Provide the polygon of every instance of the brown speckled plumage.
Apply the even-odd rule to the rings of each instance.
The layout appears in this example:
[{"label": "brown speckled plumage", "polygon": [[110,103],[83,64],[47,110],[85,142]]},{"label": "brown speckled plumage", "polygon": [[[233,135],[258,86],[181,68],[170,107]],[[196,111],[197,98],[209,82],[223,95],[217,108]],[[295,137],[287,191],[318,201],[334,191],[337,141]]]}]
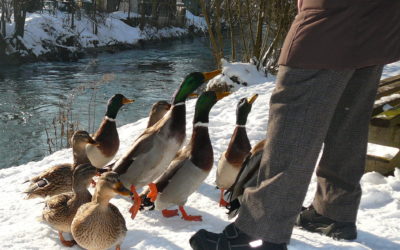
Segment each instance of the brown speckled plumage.
[{"label": "brown speckled plumage", "polygon": [[60,194],[51,197],[45,200],[45,208],[43,209],[42,216],[43,220],[47,222],[51,226],[55,229],[61,232],[70,232],[70,227],[73,219],[79,207],[83,204],[91,201],[91,195],[87,188],[91,180],[98,170],[89,164],[83,164],[78,166],[74,171],[73,176],[73,191]]},{"label": "brown speckled plumage", "polygon": [[74,238],[79,245],[84,248],[94,250],[107,249],[122,243],[127,231],[125,220],[117,207],[108,202],[115,194],[115,186],[117,182],[120,183],[117,174],[113,172],[107,172],[102,175],[97,183],[95,193],[93,196],[92,201],[81,206],[72,222],[71,231]]},{"label": "brown speckled plumage", "polygon": [[63,193],[72,191],[72,174],[75,167],[80,164],[85,164],[90,163],[86,155],[85,147],[89,141],[94,141],[86,131],[76,131],[72,138],[73,155],[73,159],[74,163],[57,164],[42,172],[38,175],[34,177],[29,180],[30,184],[28,188],[23,192],[27,194],[26,199],[36,198],[39,197],[44,198],[47,196],[51,196]]}]

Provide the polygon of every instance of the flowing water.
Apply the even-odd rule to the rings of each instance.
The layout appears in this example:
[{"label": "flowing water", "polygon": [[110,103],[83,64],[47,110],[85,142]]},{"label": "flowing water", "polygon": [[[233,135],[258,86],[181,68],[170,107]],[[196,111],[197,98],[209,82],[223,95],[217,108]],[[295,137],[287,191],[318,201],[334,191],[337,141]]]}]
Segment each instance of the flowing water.
[{"label": "flowing water", "polygon": [[[117,125],[121,126],[147,116],[152,104],[159,100],[170,100],[173,93],[186,74],[195,71],[209,71],[214,70],[214,63],[206,40],[198,38],[191,40],[171,41],[148,45],[142,49],[125,51],[113,54],[103,54],[71,63],[52,62],[48,63],[38,63],[20,66],[0,66],[0,169],[40,159],[49,154],[49,148],[45,128],[47,128],[50,137],[55,137],[52,122],[54,118],[59,117],[59,112],[71,106],[74,121],[79,121],[79,128],[88,130],[89,114],[95,115],[95,127],[96,129],[105,113],[107,100],[115,93],[120,93],[137,101],[132,104],[126,105],[120,111],[117,117]],[[57,147],[61,147],[59,141]],[[95,97],[94,101],[90,100]]]}]

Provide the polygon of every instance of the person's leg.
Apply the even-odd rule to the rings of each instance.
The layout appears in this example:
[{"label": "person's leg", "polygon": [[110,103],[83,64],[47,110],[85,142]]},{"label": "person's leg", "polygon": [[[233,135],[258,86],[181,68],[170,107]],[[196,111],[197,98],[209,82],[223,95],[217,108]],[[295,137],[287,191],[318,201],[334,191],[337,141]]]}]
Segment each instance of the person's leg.
[{"label": "person's leg", "polygon": [[267,140],[260,169],[258,184],[257,188],[247,188],[244,194],[240,212],[235,224],[241,231],[255,238],[260,238],[266,241],[276,243],[285,243],[289,242],[295,220],[300,210],[323,142],[336,107],[343,92],[354,70],[335,71],[331,70],[310,70],[280,67],[274,92],[271,97],[269,122],[267,134]]},{"label": "person's leg", "polygon": [[334,115],[324,142],[324,147],[323,154],[316,172],[318,180],[318,185],[316,194],[313,202],[313,206],[317,213],[336,221],[345,222],[355,222],[361,196],[360,180],[364,172],[368,137],[368,131],[369,123],[378,85],[382,71],[383,66],[374,66],[356,70],[349,82],[339,102]]}]

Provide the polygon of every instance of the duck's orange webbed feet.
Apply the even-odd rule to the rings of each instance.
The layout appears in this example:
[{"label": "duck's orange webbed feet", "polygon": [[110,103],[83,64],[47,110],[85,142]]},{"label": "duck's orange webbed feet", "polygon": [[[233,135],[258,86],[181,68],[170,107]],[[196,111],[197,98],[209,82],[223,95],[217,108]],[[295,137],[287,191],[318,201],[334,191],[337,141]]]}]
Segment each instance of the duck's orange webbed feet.
[{"label": "duck's orange webbed feet", "polygon": [[69,240],[71,241],[65,240],[65,238],[63,236],[62,232],[59,231],[58,234],[59,234],[59,238],[62,244],[63,245],[67,247],[71,247],[75,245],[76,243],[76,241],[74,240]]},{"label": "duck's orange webbed feet", "polygon": [[131,219],[134,219],[139,210],[141,204],[141,200],[138,194],[134,185],[131,185],[131,192],[133,193],[133,197],[132,199],[134,204],[132,206],[129,210],[129,211],[131,214]]},{"label": "duck's orange webbed feet", "polygon": [[164,209],[163,211],[162,209],[162,215],[167,218],[171,217],[178,216],[178,211],[177,209],[173,210]]},{"label": "duck's orange webbed feet", "polygon": [[156,185],[155,183],[151,183],[149,184],[148,184],[150,191],[147,195],[148,198],[150,198],[150,201],[153,202],[156,200],[158,194],[158,190]]},{"label": "duck's orange webbed feet", "polygon": [[221,188],[220,191],[221,192],[220,197],[219,206],[221,207],[225,207],[229,205],[229,202],[225,201],[224,197],[224,193],[225,189]]},{"label": "duck's orange webbed feet", "polygon": [[183,206],[179,206],[179,209],[182,215],[182,219],[189,221],[202,221],[202,216],[196,216],[188,215],[184,209],[184,207]]}]

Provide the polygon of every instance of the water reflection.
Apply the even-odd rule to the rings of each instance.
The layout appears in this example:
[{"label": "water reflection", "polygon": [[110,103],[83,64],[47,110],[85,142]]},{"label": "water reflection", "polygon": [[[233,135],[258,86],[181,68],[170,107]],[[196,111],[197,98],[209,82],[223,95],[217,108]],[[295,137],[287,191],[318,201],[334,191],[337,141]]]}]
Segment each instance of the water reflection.
[{"label": "water reflection", "polygon": [[[90,87],[96,87],[96,99],[94,104],[96,121],[97,126],[104,114],[108,98],[118,92],[136,100],[134,104],[124,107],[117,118],[119,126],[132,122],[147,115],[152,103],[162,99],[169,100],[175,89],[186,74],[193,71],[208,71],[213,70],[214,64],[206,41],[201,39],[194,40],[172,41],[145,46],[143,50],[133,50],[112,54],[102,54],[94,58],[88,58],[72,63],[37,63],[15,67],[1,66],[0,71],[0,145],[0,168],[23,164],[29,161],[42,159],[48,152],[44,127],[49,125],[58,112],[60,105],[65,105],[71,97],[71,93],[75,91],[73,111],[74,116],[79,117],[81,128],[86,129],[88,125],[88,112],[90,100],[94,90]],[[83,91],[76,91],[80,86]],[[108,76],[107,81],[101,79]]]}]

